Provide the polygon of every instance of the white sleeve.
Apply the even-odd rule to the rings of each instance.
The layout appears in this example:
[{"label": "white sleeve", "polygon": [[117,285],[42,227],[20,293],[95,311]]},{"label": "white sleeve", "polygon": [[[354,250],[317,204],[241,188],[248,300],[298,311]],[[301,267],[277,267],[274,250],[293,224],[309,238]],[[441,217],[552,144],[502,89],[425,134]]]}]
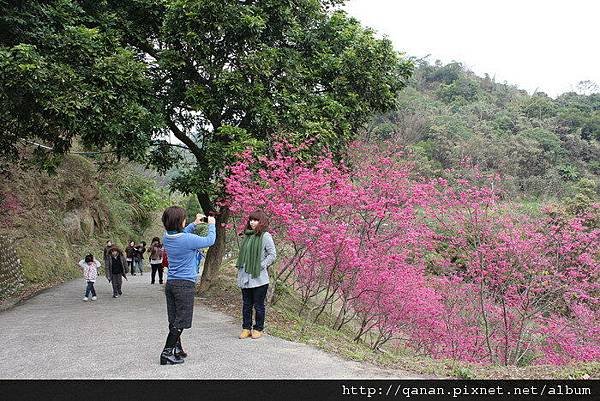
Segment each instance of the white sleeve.
[{"label": "white sleeve", "polygon": [[276,251],[274,242],[272,237],[269,233],[265,233],[263,237],[265,242],[264,247],[266,251],[266,257],[261,263],[261,269],[264,269],[271,265],[275,261],[276,257]]}]

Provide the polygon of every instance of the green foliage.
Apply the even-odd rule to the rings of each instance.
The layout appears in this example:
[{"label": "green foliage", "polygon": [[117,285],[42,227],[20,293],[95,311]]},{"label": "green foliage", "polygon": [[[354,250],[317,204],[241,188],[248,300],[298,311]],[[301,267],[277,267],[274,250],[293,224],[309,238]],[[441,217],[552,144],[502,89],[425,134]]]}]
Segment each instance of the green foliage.
[{"label": "green foliage", "polygon": [[570,181],[574,181],[578,179],[580,175],[580,174],[575,166],[567,164],[563,164],[556,167],[559,173],[565,180]]},{"label": "green foliage", "polygon": [[206,147],[206,156],[207,164],[212,168],[200,168],[197,164],[187,171],[182,170],[179,176],[175,177],[172,181],[171,188],[185,194],[202,192],[214,194],[218,194],[222,193],[222,183],[221,179],[227,170],[227,167],[235,162],[236,156],[247,148],[251,148],[256,152],[262,153],[265,149],[265,142],[253,137],[244,129],[231,126],[223,126],[218,129],[217,134],[222,138],[228,138],[227,142],[212,141]]},{"label": "green foliage", "polygon": [[600,124],[600,94],[579,95],[575,93],[567,93],[553,99],[542,93],[529,94],[514,87],[494,82],[490,77],[478,77],[458,63],[432,65],[421,61],[409,83],[409,87],[399,94],[394,111],[378,114],[372,120],[365,134],[367,139],[388,141],[404,145],[412,151],[419,173],[428,176],[443,175],[443,169],[450,168],[461,171],[475,164],[486,173],[498,173],[502,178],[501,182],[508,198],[516,196],[527,198],[535,197],[550,198],[570,196],[572,183],[585,178],[600,183],[600,143],[598,139]]},{"label": "green foliage", "polygon": [[492,125],[496,132],[500,134],[506,133],[509,134],[515,133],[517,129],[517,125],[512,114],[505,110],[501,110],[494,117],[492,121]]},{"label": "green foliage", "polygon": [[562,95],[556,99],[560,108],[558,113],[560,129],[570,133],[577,133],[585,140],[600,140],[600,94],[597,93],[586,96],[571,92]]},{"label": "green foliage", "polygon": [[170,203],[166,190],[161,188],[157,188],[155,182],[151,179],[138,174],[133,174],[124,170],[117,170],[110,173],[110,183],[106,184],[107,187],[105,191],[108,199],[111,193],[113,199],[109,201],[117,212],[112,224],[118,224],[119,220],[125,221],[135,229],[138,236],[148,228],[152,222],[155,212],[168,207]]},{"label": "green foliage", "polygon": [[201,213],[202,215],[202,210],[199,201],[195,195],[189,195],[184,198],[183,207],[186,209],[188,222],[194,221],[197,214]]},{"label": "green foliage", "polygon": [[[0,26],[0,129],[7,132],[0,146],[5,155],[16,159],[19,139],[35,140],[54,147],[56,155],[66,152],[77,135],[85,148],[113,150],[115,159],[126,158],[143,161],[164,174],[174,167],[182,170],[171,188],[203,195],[203,208],[212,208],[211,200],[222,194],[221,181],[223,173],[239,151],[249,147],[258,152],[266,152],[275,139],[284,138],[293,143],[313,140],[305,156],[320,155],[326,147],[337,156],[343,155],[346,144],[369,119],[373,111],[383,112],[392,108],[399,90],[404,87],[413,67],[412,62],[401,57],[388,39],[378,39],[374,32],[339,10],[342,0],[297,0],[240,1],[194,0],[85,1],[13,2],[0,0],[4,12]],[[164,138],[169,131],[179,140],[175,143]],[[41,150],[38,155],[48,158],[53,154]],[[40,166],[50,168],[57,163],[45,163]]]},{"label": "green foliage", "polygon": [[536,93],[532,96],[523,97],[520,101],[520,111],[525,117],[535,119],[541,120],[555,115],[557,108],[553,100],[543,93]]},{"label": "green foliage", "polygon": [[[146,74],[146,67],[133,52],[120,45],[113,31],[103,29],[87,15],[79,2],[55,0],[46,2],[24,1],[0,1],[3,12],[0,18],[0,130],[4,133],[0,137],[0,158],[3,162],[19,159],[18,148],[24,144],[23,140],[41,142],[54,148],[56,154],[62,154],[69,149],[74,138],[78,137],[84,145],[99,147],[110,145],[118,157],[142,158],[149,136],[161,124],[153,112],[153,100],[147,96],[151,89],[151,83]],[[58,165],[53,153],[38,149],[39,167],[51,169]]]},{"label": "green foliage", "polygon": [[460,78],[463,74],[463,66],[459,63],[454,62],[443,66],[436,66],[437,68],[427,65],[423,67],[425,71],[424,76],[424,80],[430,82],[440,82],[447,85],[450,85]]},{"label": "green foliage", "polygon": [[475,374],[472,370],[467,367],[463,366],[455,366],[453,370],[452,371],[453,375],[461,379],[471,380],[476,378]]},{"label": "green foliage", "polygon": [[[146,55],[148,69],[169,128],[183,144],[169,151],[167,142],[155,139],[154,145],[159,148],[148,161],[162,172],[177,164],[182,173],[173,182],[173,188],[184,192],[218,196],[221,192],[220,178],[225,167],[231,164],[236,153],[248,147],[263,153],[275,139],[283,136],[292,143],[313,139],[312,154],[319,154],[325,146],[341,155],[345,145],[368,119],[372,111],[383,111],[392,107],[397,93],[411,73],[412,63],[400,58],[388,40],[376,39],[374,33],[332,7],[343,1],[300,0],[292,3],[280,0],[257,2],[190,0],[156,1],[148,0],[127,5],[114,1],[84,7],[108,31],[115,31],[123,46],[131,46]],[[172,150],[179,152],[185,147],[193,157],[177,157]]]},{"label": "green foliage", "polygon": [[[567,208],[567,212],[575,215],[584,213],[586,211],[590,211],[593,204],[600,202],[600,185],[595,181],[588,179],[581,179],[572,186],[572,194],[567,198],[565,203]],[[599,214],[597,210],[595,214]]]},{"label": "green foliage", "polygon": [[461,77],[461,78],[454,80],[452,83],[441,86],[438,92],[439,98],[448,103],[455,102],[469,102],[473,101],[477,98],[479,90],[480,89],[478,83],[472,80]]}]

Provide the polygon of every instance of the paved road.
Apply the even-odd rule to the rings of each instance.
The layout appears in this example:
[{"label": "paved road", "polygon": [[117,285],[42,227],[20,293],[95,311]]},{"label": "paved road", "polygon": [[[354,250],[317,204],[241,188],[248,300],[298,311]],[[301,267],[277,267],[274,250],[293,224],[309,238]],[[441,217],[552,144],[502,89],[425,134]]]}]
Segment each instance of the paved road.
[{"label": "paved road", "polygon": [[183,332],[182,341],[189,356],[184,364],[173,366],[159,366],[159,355],[164,343],[167,331],[166,308],[161,285],[149,285],[149,274],[131,277],[123,283],[123,297],[113,300],[110,284],[102,277],[96,284],[99,300],[83,302],[82,298],[85,285],[83,279],[71,281],[46,291],[18,306],[0,313],[0,332],[3,336],[0,351],[0,379],[25,378],[284,378],[419,378],[407,372],[383,370],[370,365],[344,360],[310,346],[291,342],[267,335],[258,340],[238,340],[239,323],[230,317],[207,308],[196,301],[192,328]]}]

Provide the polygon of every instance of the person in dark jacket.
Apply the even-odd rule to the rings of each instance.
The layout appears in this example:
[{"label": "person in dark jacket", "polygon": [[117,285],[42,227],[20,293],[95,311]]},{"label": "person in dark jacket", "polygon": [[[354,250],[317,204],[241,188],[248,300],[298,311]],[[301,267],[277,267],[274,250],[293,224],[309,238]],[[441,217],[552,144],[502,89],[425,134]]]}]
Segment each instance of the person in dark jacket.
[{"label": "person in dark jacket", "polygon": [[159,238],[156,237],[152,239],[151,245],[149,251],[149,260],[151,267],[151,284],[155,284],[155,278],[157,271],[159,278],[159,284],[163,284],[163,265],[162,267],[163,252],[162,245]]},{"label": "person in dark jacket", "polygon": [[130,272],[132,276],[135,276],[134,263],[135,243],[134,241],[130,241],[128,246],[126,247],[125,251],[127,264]]},{"label": "person in dark jacket", "polygon": [[140,275],[143,275],[143,270],[144,254],[146,251],[146,242],[142,241],[141,244],[136,245],[135,248],[133,255],[134,262],[133,264],[137,269],[139,271]]},{"label": "person in dark jacket", "polygon": [[113,298],[117,298],[122,295],[122,278],[127,279],[126,274],[128,271],[128,266],[127,261],[122,251],[117,247],[112,247],[110,251],[110,255],[105,266],[105,273],[108,281],[112,283],[113,291]]}]

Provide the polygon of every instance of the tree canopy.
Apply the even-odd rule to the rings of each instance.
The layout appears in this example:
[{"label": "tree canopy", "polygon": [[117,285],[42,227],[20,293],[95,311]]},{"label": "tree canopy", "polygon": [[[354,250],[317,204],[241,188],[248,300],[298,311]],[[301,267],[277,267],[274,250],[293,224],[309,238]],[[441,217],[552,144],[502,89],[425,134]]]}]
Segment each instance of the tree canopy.
[{"label": "tree canopy", "polygon": [[[384,111],[393,107],[396,95],[411,74],[412,64],[397,53],[388,39],[380,39],[336,7],[344,1],[295,0],[243,1],[190,0],[90,1],[73,2],[56,0],[42,3],[2,1],[6,12],[2,19],[0,61],[2,72],[2,125],[7,145],[18,139],[37,139],[55,148],[58,153],[66,151],[76,135],[86,145],[114,150],[120,155],[144,160],[163,172],[177,164],[180,172],[173,183],[174,189],[199,194],[204,211],[213,209],[211,198],[220,193],[220,174],[239,151],[249,146],[259,151],[267,151],[274,138],[282,136],[293,143],[312,139],[311,151],[319,154],[325,147],[338,155],[374,111]],[[17,148],[12,144],[5,149],[15,157]],[[177,141],[167,140],[170,133]]]},{"label": "tree canopy", "polygon": [[[396,94],[411,73],[411,62],[401,60],[389,41],[376,39],[373,32],[332,7],[339,3],[310,0],[282,1],[189,1],[143,2],[123,9],[120,2],[107,2],[107,8],[102,14],[123,18],[107,25],[126,27],[122,40],[144,54],[168,128],[180,142],[173,150],[179,151],[181,142],[194,158],[174,181],[175,187],[183,192],[199,193],[203,210],[211,209],[209,196],[220,193],[219,182],[214,180],[240,151],[249,146],[257,150],[268,148],[274,137],[282,134],[290,141],[314,140],[313,151],[318,152],[324,147],[339,153],[374,111],[383,111],[393,107]],[[170,163],[164,164],[167,142],[162,140],[155,163],[159,168],[170,168]],[[162,8],[154,14],[153,24],[135,17]]]},{"label": "tree canopy", "polygon": [[67,152],[76,136],[85,144],[101,147],[108,146],[119,156],[140,158],[144,152],[149,137],[161,123],[155,116],[151,89],[152,81],[148,78],[145,66],[131,49],[122,45],[112,32],[102,29],[78,3],[69,1],[36,2],[32,1],[0,1],[3,12],[0,18],[0,149],[0,158],[5,161],[18,160],[18,148],[25,141],[36,141],[54,148],[54,153],[40,152],[41,160],[52,161],[52,157]]},{"label": "tree canopy", "polygon": [[[375,112],[383,112],[393,107],[398,93],[412,73],[412,63],[395,51],[389,39],[381,38],[339,9],[343,0],[196,0],[78,1],[58,0],[43,2],[5,0],[0,3],[6,11],[2,19],[0,51],[1,116],[0,129],[8,133],[2,140],[14,160],[19,153],[13,141],[39,139],[59,154],[68,150],[75,136],[87,146],[145,162],[161,172],[178,170],[170,186],[184,193],[195,193],[205,214],[219,209],[216,201],[224,195],[223,184],[227,167],[235,161],[235,155],[249,147],[260,153],[268,153],[276,139],[298,144],[310,139],[312,145],[304,151],[306,158],[327,151],[341,157],[347,144]],[[225,207],[217,217],[218,241],[208,252],[202,281],[209,284],[221,261],[228,213]]]}]

